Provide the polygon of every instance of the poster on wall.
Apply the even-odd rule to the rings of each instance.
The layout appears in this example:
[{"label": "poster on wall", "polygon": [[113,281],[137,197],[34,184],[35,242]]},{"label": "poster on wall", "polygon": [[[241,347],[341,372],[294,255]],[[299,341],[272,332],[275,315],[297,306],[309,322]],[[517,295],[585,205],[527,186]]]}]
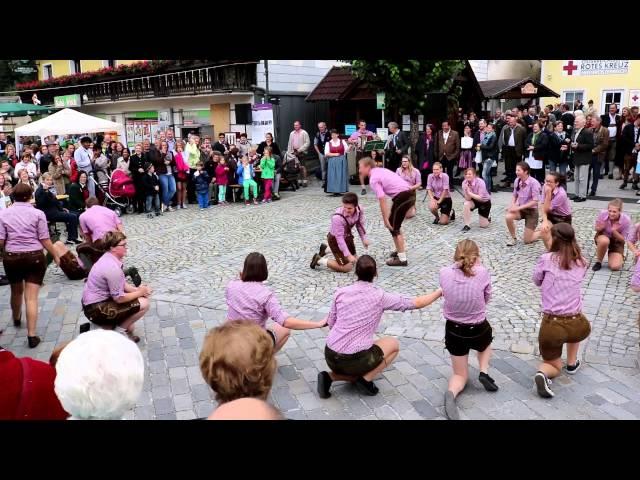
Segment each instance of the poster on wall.
[{"label": "poster on wall", "polygon": [[278,141],[275,137],[273,117],[273,109],[272,104],[266,103],[264,104],[256,104],[252,105],[252,122],[250,132],[251,137],[250,142],[256,144],[262,142],[265,138],[266,133],[272,133],[274,136],[274,141]]},{"label": "poster on wall", "polygon": [[629,106],[640,106],[640,89],[633,89],[629,91]]},{"label": "poster on wall", "polygon": [[127,121],[126,126],[126,132],[127,144],[128,148],[132,149],[135,145],[135,127],[133,123]]}]

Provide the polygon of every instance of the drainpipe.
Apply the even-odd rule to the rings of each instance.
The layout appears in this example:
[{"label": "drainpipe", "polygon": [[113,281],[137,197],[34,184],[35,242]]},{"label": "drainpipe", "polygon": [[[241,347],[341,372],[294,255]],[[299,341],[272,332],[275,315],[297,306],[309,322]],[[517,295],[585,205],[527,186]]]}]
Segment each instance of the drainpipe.
[{"label": "drainpipe", "polygon": [[265,77],[265,87],[266,85],[265,92],[265,103],[269,103],[269,75],[268,64],[268,60],[264,59]]}]

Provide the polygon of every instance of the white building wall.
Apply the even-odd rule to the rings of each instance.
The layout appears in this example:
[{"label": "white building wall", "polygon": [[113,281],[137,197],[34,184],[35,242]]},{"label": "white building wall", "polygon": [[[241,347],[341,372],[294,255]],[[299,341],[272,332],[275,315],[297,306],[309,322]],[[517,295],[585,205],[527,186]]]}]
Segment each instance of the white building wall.
[{"label": "white building wall", "polygon": [[[300,92],[301,93],[310,93],[313,89],[332,67],[344,64],[336,60],[268,60],[269,74],[269,89],[270,93]],[[257,67],[257,73],[258,87],[266,89],[264,59]]]},{"label": "white building wall", "polygon": [[489,60],[469,60],[469,64],[470,64],[475,75],[478,81],[484,81],[488,80],[488,66]]}]

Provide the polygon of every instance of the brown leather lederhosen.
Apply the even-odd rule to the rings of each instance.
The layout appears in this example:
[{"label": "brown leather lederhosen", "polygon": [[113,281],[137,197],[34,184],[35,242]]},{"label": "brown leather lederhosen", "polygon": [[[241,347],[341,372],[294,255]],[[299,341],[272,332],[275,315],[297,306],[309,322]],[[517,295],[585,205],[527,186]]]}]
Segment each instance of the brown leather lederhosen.
[{"label": "brown leather lederhosen", "polygon": [[[353,225],[349,224],[347,217],[338,213],[334,213],[333,216],[337,215],[341,217],[345,220],[344,233],[345,242],[352,256],[356,254],[356,250],[354,241],[354,237],[352,233],[352,228],[357,225],[363,226],[360,224],[361,219],[359,207],[357,208],[358,214],[358,220]],[[329,247],[339,265],[343,266],[347,264],[348,262],[338,245],[336,237],[328,232],[327,239]]]}]

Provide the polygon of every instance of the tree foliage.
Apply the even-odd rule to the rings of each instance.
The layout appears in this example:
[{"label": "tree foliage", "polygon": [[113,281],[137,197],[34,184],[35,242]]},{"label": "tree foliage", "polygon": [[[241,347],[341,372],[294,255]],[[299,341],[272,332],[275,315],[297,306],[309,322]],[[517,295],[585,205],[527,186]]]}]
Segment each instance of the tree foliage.
[{"label": "tree foliage", "polygon": [[372,88],[385,93],[386,108],[395,107],[406,114],[413,114],[422,112],[426,104],[427,93],[442,92],[450,93],[456,96],[461,92],[451,92],[455,75],[464,69],[465,64],[464,60],[407,60],[399,61],[377,60],[344,60],[351,64],[354,75],[358,78],[367,82]]},{"label": "tree foliage", "polygon": [[[34,60],[0,60],[0,91],[5,91],[14,90],[17,83],[31,80],[37,77],[37,71]],[[32,71],[29,73],[24,73],[24,72]]]}]

